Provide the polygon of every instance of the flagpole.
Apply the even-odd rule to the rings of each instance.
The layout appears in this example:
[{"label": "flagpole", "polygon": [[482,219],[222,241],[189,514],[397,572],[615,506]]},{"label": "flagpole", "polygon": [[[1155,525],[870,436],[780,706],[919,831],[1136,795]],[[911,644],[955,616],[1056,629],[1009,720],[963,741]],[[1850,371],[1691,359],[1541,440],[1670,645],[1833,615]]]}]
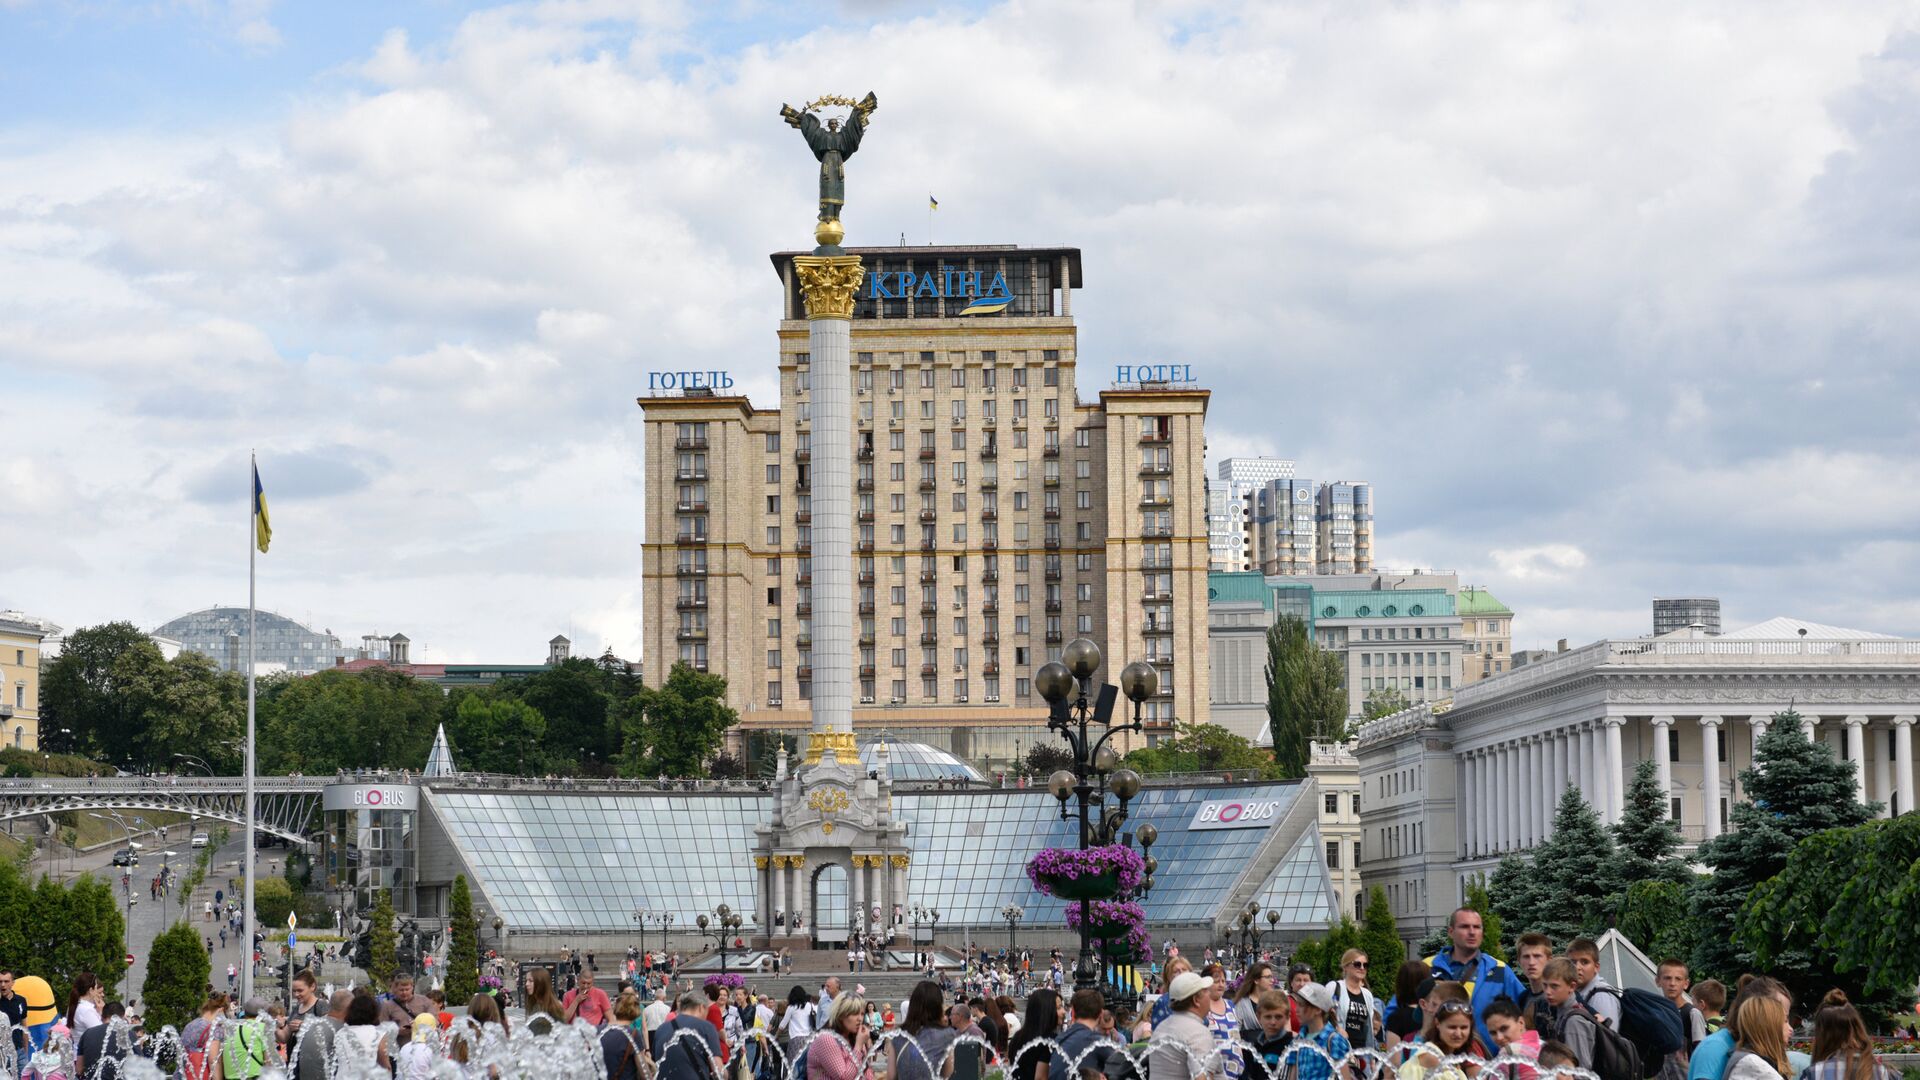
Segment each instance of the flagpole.
[{"label": "flagpole", "polygon": [[258,545],[258,498],[257,460],[251,451],[248,483],[249,625],[247,660],[247,715],[244,788],[245,818],[243,920],[243,954],[241,988],[243,1002],[253,997],[253,962],[255,870],[255,684],[257,635],[256,623],[255,562]]}]

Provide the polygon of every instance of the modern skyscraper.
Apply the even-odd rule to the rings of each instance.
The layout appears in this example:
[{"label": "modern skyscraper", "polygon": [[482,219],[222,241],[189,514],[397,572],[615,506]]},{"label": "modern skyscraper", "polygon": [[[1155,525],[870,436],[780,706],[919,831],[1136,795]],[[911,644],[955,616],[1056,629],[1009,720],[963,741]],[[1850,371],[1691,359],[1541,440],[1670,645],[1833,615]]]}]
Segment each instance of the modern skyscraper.
[{"label": "modern skyscraper", "polygon": [[1254,544],[1250,527],[1254,511],[1253,500],[1254,494],[1271,481],[1294,476],[1294,462],[1288,459],[1261,457],[1236,457],[1222,460],[1218,465],[1216,479],[1208,483],[1208,520],[1211,569],[1218,571],[1245,571],[1259,568],[1254,563]]},{"label": "modern skyscraper", "polygon": [[1318,489],[1316,505],[1316,572],[1322,574],[1364,573],[1372,568],[1373,554],[1372,548],[1373,516],[1370,484],[1359,481],[1326,482]]}]

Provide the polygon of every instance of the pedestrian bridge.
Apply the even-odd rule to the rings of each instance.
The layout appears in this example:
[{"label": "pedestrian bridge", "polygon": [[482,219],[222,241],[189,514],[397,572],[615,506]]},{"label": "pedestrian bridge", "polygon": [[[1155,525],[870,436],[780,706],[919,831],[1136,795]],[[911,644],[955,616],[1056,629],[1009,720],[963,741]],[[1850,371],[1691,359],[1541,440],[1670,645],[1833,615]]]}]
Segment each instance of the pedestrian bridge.
[{"label": "pedestrian bridge", "polygon": [[[167,812],[245,825],[245,780],[237,777],[178,776],[156,777],[64,778],[41,777],[0,779],[0,822],[70,811],[134,811]],[[327,779],[300,777],[262,777],[254,780],[255,829],[300,843],[320,828],[321,793]]]}]

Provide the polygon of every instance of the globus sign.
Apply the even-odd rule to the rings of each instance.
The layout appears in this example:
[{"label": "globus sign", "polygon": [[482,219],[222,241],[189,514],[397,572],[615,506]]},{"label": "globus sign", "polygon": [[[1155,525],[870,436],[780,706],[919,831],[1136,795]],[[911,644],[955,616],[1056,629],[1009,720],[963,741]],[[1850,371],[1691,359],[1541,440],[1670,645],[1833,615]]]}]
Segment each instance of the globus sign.
[{"label": "globus sign", "polygon": [[1284,800],[1211,800],[1201,803],[1188,826],[1189,830],[1204,830],[1238,828],[1263,828],[1271,825],[1279,818]]},{"label": "globus sign", "polygon": [[327,786],[323,792],[323,810],[328,811],[361,810],[415,810],[418,806],[418,789],[412,786],[392,785],[343,785]]}]

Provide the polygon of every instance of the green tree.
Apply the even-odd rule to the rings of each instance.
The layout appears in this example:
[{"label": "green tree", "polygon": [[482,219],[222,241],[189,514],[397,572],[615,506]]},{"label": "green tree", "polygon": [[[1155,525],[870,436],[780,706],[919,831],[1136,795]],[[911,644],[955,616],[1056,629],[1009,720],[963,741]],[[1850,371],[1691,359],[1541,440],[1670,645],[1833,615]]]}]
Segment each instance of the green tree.
[{"label": "green tree", "polygon": [[[1696,857],[1713,871],[1699,880],[1692,899],[1698,936],[1693,959],[1696,976],[1711,975],[1727,981],[1755,967],[1751,951],[1736,944],[1730,930],[1737,925],[1741,910],[1756,887],[1783,871],[1796,844],[1825,830],[1855,827],[1871,819],[1879,806],[1856,801],[1853,764],[1836,760],[1828,746],[1805,739],[1798,714],[1790,710],[1774,715],[1767,733],[1756,746],[1755,765],[1741,773],[1740,780],[1748,798],[1731,807],[1730,830],[1700,845]],[[1819,967],[1813,956],[1782,950],[1766,968],[1800,990]]]},{"label": "green tree", "polygon": [[254,890],[254,903],[255,915],[258,925],[269,928],[283,926],[294,907],[295,901],[294,891],[283,877],[261,877],[256,880]]},{"label": "green tree", "polygon": [[616,705],[622,704],[643,689],[641,678],[630,663],[614,654],[609,646],[596,663],[602,671],[603,687],[611,696]]},{"label": "green tree", "polygon": [[726,730],[738,721],[738,713],[725,704],[726,678],[697,670],[682,661],[673,666],[665,683],[657,689],[643,689],[628,702],[622,712],[624,747],[621,757],[623,774],[631,776],[665,775],[678,778],[704,777],[706,762],[722,747]]},{"label": "green tree", "polygon": [[140,994],[148,1030],[157,1032],[162,1026],[170,1025],[179,1030],[198,1015],[211,975],[210,960],[198,930],[183,920],[164,930],[155,938],[148,957],[145,981]]},{"label": "green tree", "polygon": [[1376,885],[1369,890],[1360,928],[1360,947],[1366,951],[1369,960],[1368,981],[1375,995],[1383,1000],[1392,997],[1397,970],[1406,957],[1406,950],[1397,930],[1397,925],[1384,889]]},{"label": "green tree", "polygon": [[383,987],[390,982],[398,970],[398,942],[394,922],[394,908],[389,890],[379,890],[376,895],[374,906],[369,916],[369,956],[368,975],[376,984]]},{"label": "green tree", "polygon": [[1314,968],[1316,980],[1323,983],[1332,981],[1340,976],[1339,964],[1341,956],[1349,949],[1367,948],[1360,927],[1344,914],[1337,923],[1330,926],[1327,936],[1323,939],[1321,951]]},{"label": "green tree", "polygon": [[543,771],[548,758],[546,745],[547,719],[536,709],[518,697],[476,689],[459,693],[446,727],[456,762],[462,770],[523,775]]},{"label": "green tree", "polygon": [[1688,881],[1692,876],[1679,852],[1682,839],[1679,828],[1670,817],[1670,793],[1660,790],[1655,762],[1643,759],[1638,764],[1626,791],[1621,819],[1612,829],[1617,850],[1615,896],[1615,906],[1631,884],[1642,881],[1663,881],[1677,884]]},{"label": "green tree", "polygon": [[1316,738],[1342,739],[1348,704],[1340,658],[1315,644],[1305,621],[1293,616],[1281,616],[1267,633],[1268,660],[1264,671],[1268,698],[1267,709],[1274,756],[1281,778],[1305,777],[1310,754],[1309,743]]},{"label": "green tree", "polygon": [[1142,747],[1128,753],[1123,761],[1130,767],[1144,773],[1230,772],[1259,776],[1272,776],[1278,771],[1275,762],[1266,751],[1253,747],[1248,740],[1218,725],[1208,724],[1178,724],[1174,738],[1152,748]]},{"label": "green tree", "polygon": [[64,642],[60,655],[45,666],[40,682],[41,749],[58,752],[80,751],[110,761],[128,760],[131,754],[129,707],[133,704],[119,681],[122,659],[129,653],[150,653],[153,659],[162,659],[157,647],[139,628],[125,621],[77,629]]},{"label": "green tree", "polygon": [[1036,742],[1022,760],[1022,767],[1027,773],[1044,778],[1056,770],[1072,768],[1073,754],[1065,746],[1048,742]]},{"label": "green tree", "polygon": [[1688,886],[1666,880],[1651,879],[1632,882],[1620,899],[1616,928],[1652,959],[1672,958],[1687,959],[1695,949],[1694,926],[1688,902]]},{"label": "green tree", "polygon": [[1491,906],[1515,933],[1540,932],[1560,943],[1599,929],[1603,925],[1605,892],[1613,877],[1610,865],[1615,857],[1612,837],[1578,790],[1570,785],[1564,791],[1556,811],[1552,835],[1536,849],[1531,865],[1511,857],[1497,868],[1491,883]]},{"label": "green tree", "polygon": [[1508,955],[1503,939],[1504,922],[1493,906],[1485,876],[1476,874],[1468,882],[1463,906],[1481,915],[1483,926],[1483,951],[1504,962]]},{"label": "green tree", "polygon": [[425,763],[440,717],[444,696],[438,686],[415,679],[412,675],[378,667],[356,672],[329,670],[277,685],[259,710],[260,752],[263,772],[329,773],[339,769],[418,769]]},{"label": "green tree", "polygon": [[[1778,971],[1785,964],[1790,978],[1801,974],[1800,957],[1820,957],[1819,968],[1805,972],[1817,985],[1839,983],[1857,1004],[1870,995],[1897,996],[1904,1007],[1920,976],[1920,846],[1920,814],[1911,814],[1817,833],[1796,843],[1780,873],[1755,887],[1742,908],[1734,934],[1737,943],[1749,949],[1761,970]],[[1815,987],[1793,980],[1797,1000],[1808,1000]]]},{"label": "green tree", "polygon": [[531,676],[516,679],[502,685],[502,691],[517,696],[546,719],[545,748],[554,759],[592,768],[611,761],[620,748],[617,728],[611,708],[615,701],[609,688],[614,678],[596,662],[585,658],[570,658]]},{"label": "green tree", "polygon": [[197,653],[183,651],[172,660],[163,659],[157,649],[135,649],[125,652],[116,664],[116,679],[126,703],[125,741],[134,761],[170,763],[176,754],[191,754],[204,758],[218,773],[237,774],[244,768],[243,751],[237,748],[243,741],[245,712],[245,683],[239,675],[220,671],[211,659]]},{"label": "green tree", "polygon": [[449,1001],[458,1002],[469,1000],[478,990],[479,958],[479,931],[468,883],[464,875],[457,875],[452,889],[449,926],[450,936],[445,989]]},{"label": "green tree", "polygon": [[1364,718],[1369,721],[1404,710],[1412,704],[1402,692],[1395,688],[1373,690],[1368,693],[1364,703],[1363,712]]}]

